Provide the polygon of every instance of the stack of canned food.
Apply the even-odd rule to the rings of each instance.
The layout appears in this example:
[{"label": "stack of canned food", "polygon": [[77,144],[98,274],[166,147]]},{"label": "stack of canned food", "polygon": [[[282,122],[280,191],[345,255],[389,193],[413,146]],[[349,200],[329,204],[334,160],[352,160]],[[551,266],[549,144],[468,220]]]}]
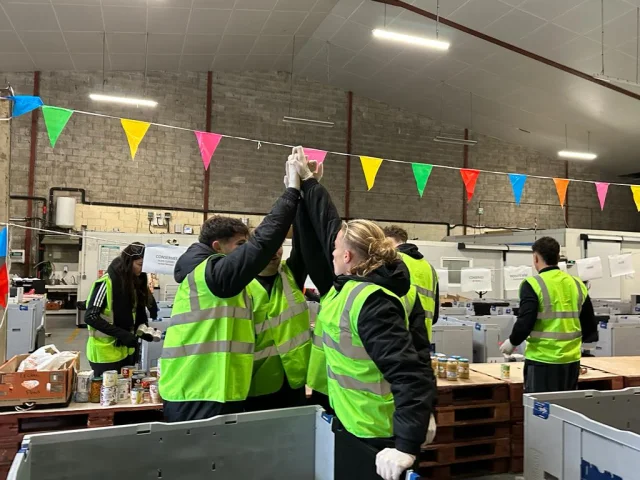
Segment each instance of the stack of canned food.
[{"label": "stack of canned food", "polygon": [[79,403],[99,403],[103,406],[109,406],[130,401],[131,404],[158,403],[162,401],[159,394],[157,383],[160,371],[156,368],[152,368],[149,373],[134,366],[127,366],[122,368],[120,374],[115,370],[105,371],[101,377],[95,377],[93,371],[82,371],[78,373],[75,397],[75,401]]},{"label": "stack of canned food", "polygon": [[469,379],[469,359],[458,356],[447,357],[445,354],[435,353],[432,357],[432,367],[434,372],[438,378],[452,381],[456,381],[459,379]]}]

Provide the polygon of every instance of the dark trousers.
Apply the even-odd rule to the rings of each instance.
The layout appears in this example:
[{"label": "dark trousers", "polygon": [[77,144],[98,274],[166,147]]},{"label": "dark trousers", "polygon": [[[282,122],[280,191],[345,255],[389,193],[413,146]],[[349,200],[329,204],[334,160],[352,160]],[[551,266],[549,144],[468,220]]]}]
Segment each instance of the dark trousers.
[{"label": "dark trousers", "polygon": [[524,393],[539,393],[577,390],[580,369],[580,361],[567,364],[547,364],[529,360],[525,360],[524,371]]},{"label": "dark trousers", "polygon": [[246,412],[250,412],[297,407],[305,405],[305,388],[292,389],[285,377],[282,387],[276,392],[262,396],[248,397],[245,403]]},{"label": "dark trousers", "polygon": [[122,367],[134,365],[135,361],[135,355],[131,355],[118,362],[108,363],[97,363],[89,362],[91,368],[94,372],[94,376],[98,377],[102,375],[105,371],[116,370],[120,375]]}]

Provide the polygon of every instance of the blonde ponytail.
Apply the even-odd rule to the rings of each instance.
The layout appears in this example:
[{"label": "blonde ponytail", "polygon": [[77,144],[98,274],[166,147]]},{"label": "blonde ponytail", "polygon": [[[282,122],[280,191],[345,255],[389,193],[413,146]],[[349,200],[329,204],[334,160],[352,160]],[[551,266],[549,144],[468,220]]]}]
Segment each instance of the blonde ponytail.
[{"label": "blonde ponytail", "polygon": [[351,273],[355,275],[364,277],[383,265],[388,265],[396,261],[398,257],[393,243],[385,237],[383,230],[373,221],[361,220],[352,220],[343,224],[342,230],[346,244],[356,251],[362,259],[358,264],[351,268]]}]

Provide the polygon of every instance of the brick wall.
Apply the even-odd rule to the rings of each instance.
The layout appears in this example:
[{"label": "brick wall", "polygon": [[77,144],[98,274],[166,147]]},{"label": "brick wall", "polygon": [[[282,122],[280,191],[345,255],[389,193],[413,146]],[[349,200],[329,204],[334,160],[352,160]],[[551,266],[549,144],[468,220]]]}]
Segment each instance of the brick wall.
[{"label": "brick wall", "polygon": [[[203,170],[195,138],[191,132],[151,127],[141,144],[135,161],[131,161],[125,136],[118,120],[75,114],[52,150],[40,116],[34,194],[45,197],[52,186],[86,188],[88,200],[143,205],[158,205],[186,210],[202,209]],[[213,130],[220,133],[344,152],[346,148],[347,93],[332,87],[295,78],[293,86],[284,72],[252,73],[213,73]],[[103,91],[101,73],[54,72],[41,74],[41,95],[46,104],[173,125],[190,129],[205,129],[207,73],[149,73],[145,84],[142,74],[134,73],[108,73],[104,92],[152,98],[160,103],[156,109],[123,107],[89,101],[88,94]],[[368,193],[358,158],[351,158],[350,215],[411,224],[412,235],[429,240],[438,235],[442,227],[420,227],[420,222],[441,222],[459,224],[462,220],[462,183],[456,170],[434,169],[423,198],[419,198],[410,165],[384,161],[373,189]],[[438,125],[432,120],[367,98],[354,96],[352,151],[359,154],[462,167],[463,149],[457,146],[434,143],[431,138],[442,129],[450,134],[463,136],[462,128]],[[209,208],[215,211],[262,215],[282,190],[283,165],[289,150],[285,148],[223,138],[211,165]],[[486,225],[549,228],[565,225],[552,180],[528,179],[520,207],[515,206],[508,177],[482,174],[468,212],[468,222]],[[594,185],[573,183],[569,188],[569,226],[584,228],[640,230],[640,224],[628,187],[611,187],[605,211],[601,214]],[[469,148],[469,167],[539,175],[564,176],[565,164],[533,150],[472,133],[478,144]],[[11,193],[26,194],[29,156],[30,114],[13,120],[12,135]],[[146,209],[123,210],[123,216],[102,218],[107,209],[98,206],[79,210],[85,212],[96,209],[91,223],[85,215],[77,224],[93,224],[97,230],[146,231]],[[328,187],[340,212],[344,214],[345,156],[328,155],[324,183]],[[333,129],[284,124],[281,117],[289,115],[336,122]],[[574,162],[569,165],[569,177],[602,180],[602,174],[587,164]],[[33,74],[5,74],[18,93],[31,94],[33,87]],[[11,216],[25,217],[25,201],[12,201]],[[22,232],[14,232],[14,249],[23,243]],[[476,215],[481,205],[485,215]],[[202,214],[187,214],[195,220]]]}]

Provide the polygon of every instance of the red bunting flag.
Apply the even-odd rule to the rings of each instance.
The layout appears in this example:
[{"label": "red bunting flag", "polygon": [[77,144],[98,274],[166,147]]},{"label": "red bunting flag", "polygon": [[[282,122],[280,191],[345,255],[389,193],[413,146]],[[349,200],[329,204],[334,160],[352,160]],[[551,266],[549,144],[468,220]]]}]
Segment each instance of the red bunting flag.
[{"label": "red bunting flag", "polygon": [[461,169],[460,173],[466,189],[467,197],[468,202],[470,202],[474,194],[475,189],[477,180],[479,175],[479,170],[473,169]]},{"label": "red bunting flag", "polygon": [[217,148],[222,137],[220,134],[198,131],[194,131],[195,135],[197,139],[203,163],[206,171],[210,164],[212,156]]}]

